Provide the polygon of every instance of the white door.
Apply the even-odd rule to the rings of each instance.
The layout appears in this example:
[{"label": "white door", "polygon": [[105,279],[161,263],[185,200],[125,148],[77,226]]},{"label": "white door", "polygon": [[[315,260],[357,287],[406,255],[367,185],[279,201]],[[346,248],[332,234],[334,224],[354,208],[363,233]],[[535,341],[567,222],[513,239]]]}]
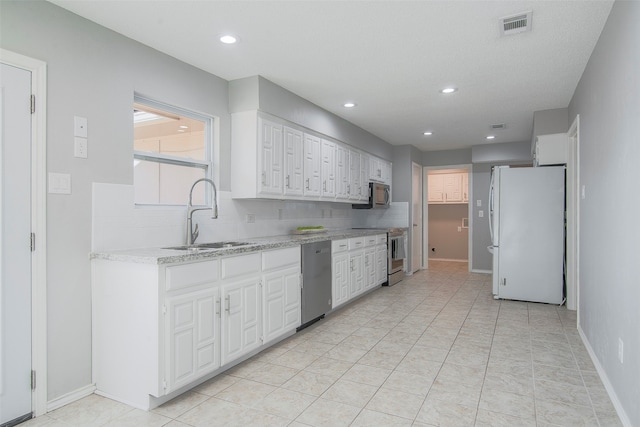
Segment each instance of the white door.
[{"label": "white door", "polygon": [[411,271],[415,272],[421,268],[423,255],[422,254],[423,217],[422,210],[422,196],[423,192],[422,167],[416,163],[412,163],[412,214],[411,257]]},{"label": "white door", "polygon": [[29,417],[32,411],[30,375],[32,358],[31,352],[31,251],[29,240],[31,229],[31,119],[30,112],[31,72],[0,63],[0,134],[2,154],[0,166],[1,227],[0,232],[2,247],[0,262],[1,287],[0,292],[0,424],[25,416]]}]

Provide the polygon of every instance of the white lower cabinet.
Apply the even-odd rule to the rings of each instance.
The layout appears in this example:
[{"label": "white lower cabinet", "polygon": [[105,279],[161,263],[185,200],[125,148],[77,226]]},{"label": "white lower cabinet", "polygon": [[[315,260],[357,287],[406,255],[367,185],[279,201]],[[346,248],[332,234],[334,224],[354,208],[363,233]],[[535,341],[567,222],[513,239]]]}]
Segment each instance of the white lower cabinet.
[{"label": "white lower cabinet", "polygon": [[261,283],[259,277],[245,280],[222,286],[222,303],[224,307],[222,315],[222,335],[221,362],[224,365],[256,349],[261,345],[262,334],[261,328],[262,324],[261,311]]},{"label": "white lower cabinet", "polygon": [[166,303],[167,311],[166,316],[168,339],[168,356],[166,386],[169,391],[185,385],[204,375],[214,371],[220,367],[220,336],[219,303],[219,288],[207,289],[167,298]]},{"label": "white lower cabinet", "polygon": [[332,308],[336,308],[357,296],[384,283],[387,279],[386,275],[387,257],[386,234],[337,240],[332,241],[332,295],[333,301]]},{"label": "white lower cabinet", "polygon": [[224,368],[240,358],[259,349],[265,343],[292,332],[300,325],[300,246],[179,264],[159,265],[97,260],[92,261],[93,327],[93,378],[97,393],[142,409],[148,410],[163,402],[162,398]]}]

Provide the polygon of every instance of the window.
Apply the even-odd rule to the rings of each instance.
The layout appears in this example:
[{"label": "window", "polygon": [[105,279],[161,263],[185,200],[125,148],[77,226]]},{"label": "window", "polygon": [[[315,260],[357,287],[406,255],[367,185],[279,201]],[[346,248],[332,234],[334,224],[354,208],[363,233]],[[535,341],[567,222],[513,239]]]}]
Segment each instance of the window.
[{"label": "window", "polygon": [[[211,178],[212,150],[212,118],[135,96],[133,111],[134,137],[134,175],[135,203],[142,205],[186,205],[188,201],[189,191],[193,183],[200,178]],[[193,195],[193,204],[201,205],[206,203],[205,186],[196,186]]]}]

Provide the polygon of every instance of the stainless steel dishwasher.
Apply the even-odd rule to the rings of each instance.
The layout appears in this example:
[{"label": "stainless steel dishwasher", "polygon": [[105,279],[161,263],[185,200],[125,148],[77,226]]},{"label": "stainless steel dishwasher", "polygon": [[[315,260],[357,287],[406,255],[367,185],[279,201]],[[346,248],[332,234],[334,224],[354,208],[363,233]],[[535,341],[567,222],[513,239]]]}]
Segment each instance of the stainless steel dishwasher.
[{"label": "stainless steel dishwasher", "polygon": [[302,325],[298,330],[310,325],[316,321],[324,317],[324,314],[331,310],[332,305],[331,272],[331,242],[327,240],[302,245],[302,295],[301,306],[302,311],[301,315]]}]

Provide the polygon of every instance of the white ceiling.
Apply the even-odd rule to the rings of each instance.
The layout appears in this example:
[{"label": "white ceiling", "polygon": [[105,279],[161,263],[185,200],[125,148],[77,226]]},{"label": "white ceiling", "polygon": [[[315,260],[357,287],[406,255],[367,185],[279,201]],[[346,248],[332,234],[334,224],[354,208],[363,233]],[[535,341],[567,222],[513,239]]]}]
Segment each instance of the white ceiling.
[{"label": "white ceiling", "polygon": [[[227,80],[260,75],[395,145],[411,144],[424,151],[461,148],[488,143],[485,138],[490,132],[496,135],[495,143],[531,140],[533,111],[567,107],[612,6],[612,0],[530,1],[224,1],[203,0],[195,1],[50,0],[56,4],[93,21]],[[501,38],[497,19],[528,10],[533,10],[532,31]],[[238,36],[241,41],[233,46],[218,42],[218,35],[228,32]],[[458,87],[459,91],[449,96],[438,91],[448,85]],[[506,123],[507,129],[491,132],[490,124]],[[356,102],[358,107],[348,110],[341,106],[346,101]],[[434,136],[423,137],[424,130],[433,130]]]}]

